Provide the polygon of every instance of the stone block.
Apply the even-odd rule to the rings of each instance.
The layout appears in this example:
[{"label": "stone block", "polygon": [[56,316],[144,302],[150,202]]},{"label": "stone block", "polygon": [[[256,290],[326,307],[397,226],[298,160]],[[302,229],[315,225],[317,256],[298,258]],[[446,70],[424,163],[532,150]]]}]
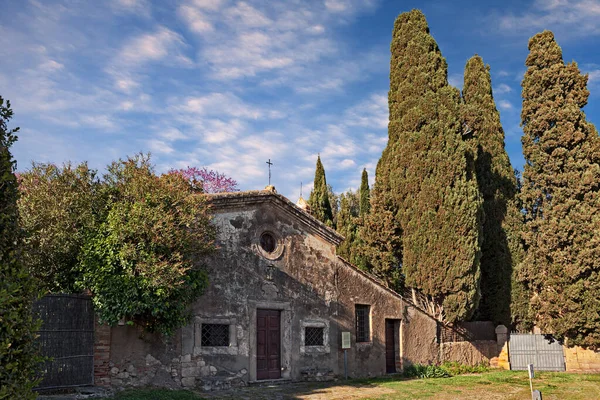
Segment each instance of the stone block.
[{"label": "stone block", "polygon": [[189,367],[185,368],[182,368],[181,371],[181,375],[183,378],[190,377],[194,377],[199,375],[199,372],[197,367]]},{"label": "stone block", "polygon": [[181,356],[181,360],[182,364],[184,362],[191,362],[191,354],[186,354]]},{"label": "stone block", "polygon": [[151,355],[149,354],[147,354],[145,358],[146,366],[152,366],[160,364],[160,362]]},{"label": "stone block", "polygon": [[182,378],[181,381],[182,386],[187,387],[194,387],[195,385],[195,377],[184,377],[186,378]]}]

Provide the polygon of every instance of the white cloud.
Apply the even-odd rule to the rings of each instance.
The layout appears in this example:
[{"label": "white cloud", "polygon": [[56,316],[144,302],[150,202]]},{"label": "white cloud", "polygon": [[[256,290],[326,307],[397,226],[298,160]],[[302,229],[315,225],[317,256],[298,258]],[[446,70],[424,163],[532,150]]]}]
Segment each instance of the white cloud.
[{"label": "white cloud", "polygon": [[513,109],[513,107],[512,103],[507,100],[499,100],[497,103],[499,108],[505,110],[509,110]]},{"label": "white cloud", "polygon": [[512,92],[512,88],[506,84],[502,83],[501,84],[497,86],[493,89],[495,94],[503,94]]},{"label": "white cloud", "polygon": [[159,131],[158,135],[166,140],[171,141],[181,140],[187,138],[187,136],[182,133],[179,129],[173,127],[169,127]]},{"label": "white cloud", "polygon": [[[119,52],[117,56],[118,63],[122,63],[128,65],[138,65],[146,62],[161,60],[175,56],[176,60],[185,62],[186,57],[181,55],[180,50],[185,43],[182,37],[173,31],[163,26],[159,26],[154,32],[142,34],[129,40]],[[188,58],[187,62],[192,63]]]},{"label": "white cloud", "polygon": [[203,11],[202,11],[197,8],[184,4],[178,9],[178,13],[181,18],[185,21],[187,25],[190,30],[196,33],[203,33],[210,32],[214,30],[214,26],[213,25]]},{"label": "white cloud", "polygon": [[38,68],[42,71],[51,72],[56,72],[64,69],[64,65],[54,60],[49,59],[41,64],[40,64]]},{"label": "white cloud", "polygon": [[230,93],[212,93],[204,96],[192,96],[181,99],[174,99],[172,108],[178,111],[199,116],[224,116],[245,119],[264,119],[281,118],[282,116],[279,112],[255,107],[246,103],[236,96]]},{"label": "white cloud", "polygon": [[142,16],[146,17],[150,17],[150,5],[147,0],[112,0],[111,6],[116,12],[121,13],[131,13]]},{"label": "white cloud", "polygon": [[152,139],[147,141],[147,144],[149,148],[152,153],[166,154],[170,154],[174,152],[175,150],[174,148],[170,146],[167,142],[160,140],[156,139]]},{"label": "white cloud", "polygon": [[208,67],[213,77],[223,81],[228,81],[249,78],[258,80],[261,85],[270,87],[286,85],[294,87],[297,92],[311,94],[324,91],[339,90],[348,82],[364,77],[378,59],[368,59],[367,54],[358,62],[349,58],[348,63],[327,61],[339,56],[339,41],[334,40],[329,27],[344,23],[340,16],[350,16],[361,10],[374,8],[376,1],[348,1],[323,4],[308,2],[275,2],[266,7],[264,2],[250,0],[234,2],[223,2],[209,9],[205,1],[184,0],[178,10],[178,14],[189,30],[197,35],[202,44],[198,56],[200,63]]},{"label": "white cloud", "polygon": [[356,164],[356,162],[354,160],[350,159],[344,159],[338,164],[340,169],[347,169],[355,166]]},{"label": "white cloud", "polygon": [[144,33],[128,39],[112,60],[106,69],[107,73],[112,76],[116,88],[125,93],[131,93],[136,89],[141,86],[141,78],[137,72],[148,63],[159,63],[167,65],[183,67],[191,67],[195,63],[183,53],[183,49],[187,46],[182,36],[175,32],[163,26],[158,26],[152,32]]},{"label": "white cloud", "polygon": [[582,65],[581,66],[582,73],[587,73],[588,75],[588,85],[592,86],[596,86],[600,84],[600,65],[591,63],[587,63]]},{"label": "white cloud", "polygon": [[560,33],[562,37],[580,37],[600,34],[600,26],[597,22],[600,15],[600,0],[535,0],[532,6],[526,11],[520,14],[507,13],[503,15],[493,15],[490,19],[497,24],[501,31],[514,34],[538,32],[545,29],[549,29],[556,33]]},{"label": "white cloud", "polygon": [[375,129],[386,129],[389,121],[388,102],[387,96],[378,94],[372,94],[368,99],[348,109],[345,114],[345,119],[348,126],[358,126]]}]

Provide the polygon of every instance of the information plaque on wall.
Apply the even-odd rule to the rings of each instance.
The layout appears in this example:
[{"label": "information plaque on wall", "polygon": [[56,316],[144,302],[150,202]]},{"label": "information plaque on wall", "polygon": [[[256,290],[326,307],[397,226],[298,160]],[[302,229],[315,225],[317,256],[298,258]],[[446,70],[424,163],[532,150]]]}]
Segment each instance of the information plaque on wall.
[{"label": "information plaque on wall", "polygon": [[351,337],[350,332],[342,332],[342,349],[350,349],[351,347]]}]

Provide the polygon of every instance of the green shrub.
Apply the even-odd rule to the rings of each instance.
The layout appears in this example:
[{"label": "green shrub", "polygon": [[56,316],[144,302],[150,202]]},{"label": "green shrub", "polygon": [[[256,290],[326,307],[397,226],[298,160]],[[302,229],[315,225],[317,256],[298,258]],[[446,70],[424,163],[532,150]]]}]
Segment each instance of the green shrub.
[{"label": "green shrub", "polygon": [[465,374],[476,373],[480,373],[489,371],[489,363],[485,362],[482,362],[472,366],[459,363],[455,362],[446,361],[440,366],[445,370],[452,376]]},{"label": "green shrub", "polygon": [[404,369],[404,376],[412,378],[442,378],[451,377],[447,370],[438,365],[428,365],[414,364],[409,366]]}]

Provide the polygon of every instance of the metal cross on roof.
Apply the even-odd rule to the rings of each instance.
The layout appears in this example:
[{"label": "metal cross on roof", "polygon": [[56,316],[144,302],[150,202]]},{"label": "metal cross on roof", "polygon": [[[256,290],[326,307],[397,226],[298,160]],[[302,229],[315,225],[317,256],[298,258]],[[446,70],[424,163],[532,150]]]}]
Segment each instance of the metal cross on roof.
[{"label": "metal cross on roof", "polygon": [[268,164],[269,172],[269,187],[271,184],[271,167],[273,164],[270,160],[270,158],[266,163]]}]

